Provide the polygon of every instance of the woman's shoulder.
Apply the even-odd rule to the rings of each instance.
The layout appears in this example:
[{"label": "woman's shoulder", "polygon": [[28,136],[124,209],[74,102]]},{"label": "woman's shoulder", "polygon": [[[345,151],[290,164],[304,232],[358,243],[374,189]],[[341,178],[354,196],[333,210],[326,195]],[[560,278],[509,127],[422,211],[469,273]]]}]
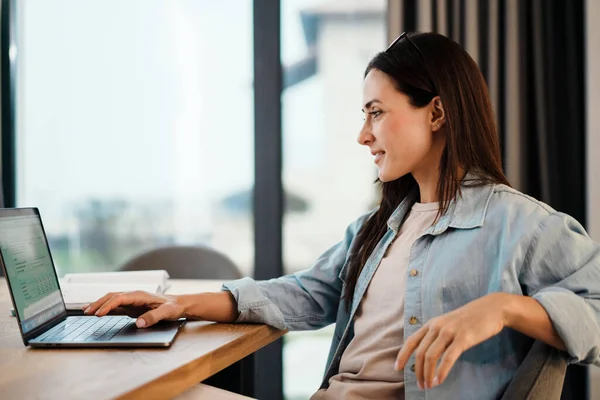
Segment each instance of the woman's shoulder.
[{"label": "woman's shoulder", "polygon": [[[557,211],[545,203],[506,185],[491,185],[487,187],[488,200],[484,218],[482,222],[480,234],[488,237],[493,241],[497,241],[500,236],[515,246],[522,246],[527,249],[527,253],[547,243],[560,243],[564,241],[575,241],[588,236],[582,225],[574,218],[564,213]],[[483,186],[480,190],[484,190]]]},{"label": "woman's shoulder", "polygon": [[[509,222],[513,225],[525,222],[529,224],[535,223],[556,212],[553,208],[543,202],[504,184],[479,184],[467,186],[463,185],[461,195],[457,200],[456,211],[453,216],[452,224],[459,226],[481,226],[492,220],[497,220],[491,226],[506,226],[505,222]],[[468,221],[478,221],[480,224],[469,224]]]},{"label": "woman's shoulder", "polygon": [[534,232],[545,231],[550,228],[555,229],[558,227],[562,227],[579,232],[584,232],[584,229],[579,221],[567,214],[556,210],[547,204],[531,196],[525,194],[511,187],[504,185],[494,185],[487,213],[486,220],[503,225],[502,221],[508,222],[513,228],[527,232]]},{"label": "woman's shoulder", "polygon": [[501,184],[493,186],[493,193],[490,205],[510,214],[512,213],[519,214],[526,212],[532,216],[530,217],[538,216],[542,218],[558,212],[547,204],[535,198],[509,186]]},{"label": "woman's shoulder", "polygon": [[542,201],[535,198],[506,185],[498,184],[500,185],[494,185],[494,196],[497,197],[501,204],[508,206],[516,206],[535,209],[540,211],[545,215],[551,214],[557,211]]}]

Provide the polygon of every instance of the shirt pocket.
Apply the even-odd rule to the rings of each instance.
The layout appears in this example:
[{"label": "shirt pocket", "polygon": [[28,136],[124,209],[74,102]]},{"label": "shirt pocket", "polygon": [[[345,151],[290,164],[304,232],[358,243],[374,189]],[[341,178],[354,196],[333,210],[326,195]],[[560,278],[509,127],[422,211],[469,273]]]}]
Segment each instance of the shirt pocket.
[{"label": "shirt pocket", "polygon": [[475,267],[472,271],[461,271],[462,268],[457,268],[442,274],[442,291],[443,309],[444,313],[450,312],[467,304],[468,303],[481,297],[485,294],[484,285],[481,275],[477,272]]}]

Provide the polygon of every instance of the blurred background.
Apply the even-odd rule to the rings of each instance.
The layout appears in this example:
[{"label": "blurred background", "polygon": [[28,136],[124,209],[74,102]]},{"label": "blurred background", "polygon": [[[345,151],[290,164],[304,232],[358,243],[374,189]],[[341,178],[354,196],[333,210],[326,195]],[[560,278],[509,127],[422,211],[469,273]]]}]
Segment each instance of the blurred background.
[{"label": "blurred background", "polygon": [[[489,86],[499,126],[506,172],[514,186],[579,219],[597,241],[600,237],[600,184],[593,176],[600,171],[600,163],[594,151],[600,147],[599,117],[600,103],[600,27],[590,22],[600,20],[600,2],[593,0],[552,1],[532,0],[193,0],[2,0],[2,185],[4,206],[39,206],[59,273],[116,270],[136,255],[157,247],[173,245],[205,245],[227,254],[243,275],[264,279],[309,268],[322,252],[340,240],[347,225],[378,202],[373,181],[377,175],[370,154],[355,142],[361,123],[362,76],[369,59],[404,30],[438,31],[461,43],[479,64]],[[320,385],[333,329],[329,327],[318,331],[287,334],[283,340],[260,352],[256,367],[257,398],[307,399]],[[600,387],[593,387],[599,372],[572,367],[563,398],[600,398]]]}]

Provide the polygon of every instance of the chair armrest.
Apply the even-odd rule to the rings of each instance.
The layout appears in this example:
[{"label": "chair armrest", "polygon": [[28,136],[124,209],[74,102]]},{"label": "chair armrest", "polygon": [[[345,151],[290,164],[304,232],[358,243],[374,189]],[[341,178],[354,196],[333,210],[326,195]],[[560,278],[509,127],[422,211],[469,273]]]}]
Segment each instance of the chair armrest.
[{"label": "chair armrest", "polygon": [[560,400],[567,367],[567,360],[564,354],[559,350],[540,341],[535,341],[524,361],[517,371],[503,395],[502,400]]}]

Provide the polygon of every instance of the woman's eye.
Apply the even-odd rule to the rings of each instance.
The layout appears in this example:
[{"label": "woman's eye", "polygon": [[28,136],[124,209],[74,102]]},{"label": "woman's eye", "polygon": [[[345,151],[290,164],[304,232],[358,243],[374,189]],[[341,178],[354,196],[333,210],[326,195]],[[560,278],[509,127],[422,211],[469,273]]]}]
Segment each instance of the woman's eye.
[{"label": "woman's eye", "polygon": [[368,113],[374,118],[377,118],[382,112],[377,110],[375,110]]}]

